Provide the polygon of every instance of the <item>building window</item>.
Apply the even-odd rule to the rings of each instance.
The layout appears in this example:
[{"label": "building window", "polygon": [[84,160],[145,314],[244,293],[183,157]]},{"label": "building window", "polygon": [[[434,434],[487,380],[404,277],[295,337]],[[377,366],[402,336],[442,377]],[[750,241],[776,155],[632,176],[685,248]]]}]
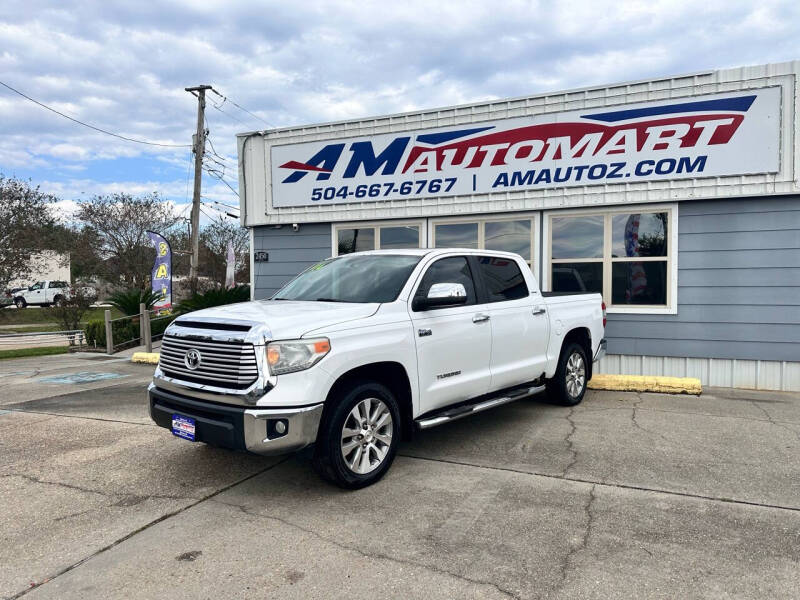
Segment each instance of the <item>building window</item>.
[{"label": "building window", "polygon": [[356,252],[380,249],[393,249],[420,248],[422,237],[422,223],[417,222],[407,223],[394,223],[388,222],[384,224],[338,224],[334,226],[334,256]]},{"label": "building window", "polygon": [[574,292],[585,291],[601,293],[609,309],[625,312],[674,312],[676,308],[675,245],[674,218],[675,206],[653,208],[649,207],[599,212],[583,212],[574,214],[552,213],[547,218],[549,242],[548,247],[548,288],[552,291]]},{"label": "building window", "polygon": [[438,248],[458,248],[483,249],[512,252],[521,255],[533,270],[535,262],[534,255],[536,228],[536,217],[526,215],[499,219],[474,218],[474,219],[444,220],[432,223],[433,233],[432,246]]}]

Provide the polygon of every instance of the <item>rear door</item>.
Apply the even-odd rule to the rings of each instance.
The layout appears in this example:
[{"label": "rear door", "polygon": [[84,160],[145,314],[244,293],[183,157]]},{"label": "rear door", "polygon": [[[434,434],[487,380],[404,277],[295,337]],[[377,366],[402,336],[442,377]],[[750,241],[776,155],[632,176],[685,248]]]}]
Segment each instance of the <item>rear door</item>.
[{"label": "rear door", "polygon": [[426,297],[431,286],[436,283],[459,283],[464,285],[467,295],[467,304],[414,311],[409,303],[409,309],[416,340],[420,394],[421,413],[487,393],[490,382],[491,328],[485,304],[479,304],[474,278],[470,264],[465,256],[442,257],[429,265],[421,279],[412,297]]},{"label": "rear door", "polygon": [[528,264],[522,264],[510,257],[485,255],[475,257],[479,276],[485,291],[492,332],[491,377],[490,390],[496,390],[535,380],[546,370],[549,333],[549,321],[544,304],[537,291],[529,289],[521,268],[529,269]]}]

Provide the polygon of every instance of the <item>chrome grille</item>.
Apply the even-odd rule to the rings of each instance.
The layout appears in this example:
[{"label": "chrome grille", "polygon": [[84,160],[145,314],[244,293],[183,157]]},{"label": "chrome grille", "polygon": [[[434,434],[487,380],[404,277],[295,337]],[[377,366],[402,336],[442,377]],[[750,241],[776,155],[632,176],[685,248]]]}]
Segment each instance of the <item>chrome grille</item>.
[{"label": "chrome grille", "polygon": [[[159,366],[166,376],[185,381],[224,388],[245,389],[255,382],[258,376],[258,368],[254,346],[248,343],[216,341],[202,341],[168,335],[164,335],[160,352]],[[193,370],[188,368],[185,362],[186,353],[193,348],[201,353],[201,361],[197,368]]]}]

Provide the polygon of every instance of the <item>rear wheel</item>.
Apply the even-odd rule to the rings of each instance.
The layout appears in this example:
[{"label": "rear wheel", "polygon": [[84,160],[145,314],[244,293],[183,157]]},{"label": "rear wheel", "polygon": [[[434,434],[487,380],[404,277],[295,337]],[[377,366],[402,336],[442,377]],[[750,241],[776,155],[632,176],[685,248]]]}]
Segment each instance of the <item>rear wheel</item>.
[{"label": "rear wheel", "polygon": [[389,389],[376,382],[360,381],[330,399],[331,407],[320,425],[314,460],[315,469],[326,479],[344,488],[353,489],[362,488],[378,481],[388,470],[394,458],[400,434],[400,415],[397,401]]},{"label": "rear wheel", "polygon": [[582,400],[586,390],[588,367],[586,351],[584,347],[576,343],[570,343],[562,351],[557,370],[553,378],[547,381],[547,388],[549,399],[555,403],[566,406],[573,406],[579,404]]}]

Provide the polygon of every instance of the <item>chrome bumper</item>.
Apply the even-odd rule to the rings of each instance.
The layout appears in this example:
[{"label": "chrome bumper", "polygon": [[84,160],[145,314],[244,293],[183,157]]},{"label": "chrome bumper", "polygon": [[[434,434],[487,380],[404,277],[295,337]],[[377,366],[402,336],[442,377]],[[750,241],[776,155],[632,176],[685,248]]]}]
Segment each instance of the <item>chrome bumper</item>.
[{"label": "chrome bumper", "polygon": [[597,350],[593,359],[593,362],[596,362],[603,358],[606,355],[607,343],[606,339],[602,339],[599,344]]},{"label": "chrome bumper", "polygon": [[[249,409],[244,411],[243,421],[245,445],[247,450],[256,454],[267,455],[283,454],[301,449],[315,442],[323,409],[323,403],[314,406],[286,409]],[[274,430],[277,422],[284,422],[287,428],[285,433],[281,435]]]},{"label": "chrome bumper", "polygon": [[196,424],[196,440],[217,446],[246,451],[262,455],[277,455],[299,450],[315,442],[323,410],[323,403],[302,407],[278,408],[247,408],[230,404],[224,404],[190,396],[191,390],[182,390],[180,394],[171,389],[162,389],[151,383],[148,388],[150,416],[157,425],[168,429],[172,428],[172,417],[176,414],[193,418]]}]

